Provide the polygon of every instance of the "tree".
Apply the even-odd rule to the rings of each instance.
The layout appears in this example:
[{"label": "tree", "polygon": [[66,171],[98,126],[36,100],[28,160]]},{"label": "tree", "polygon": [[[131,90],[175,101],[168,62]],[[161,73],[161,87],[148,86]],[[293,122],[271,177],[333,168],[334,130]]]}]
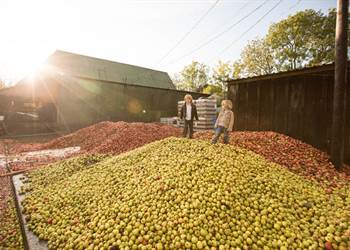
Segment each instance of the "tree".
[{"label": "tree", "polygon": [[212,80],[213,84],[213,85],[217,86],[222,90],[226,90],[227,88],[227,81],[234,78],[235,70],[234,65],[229,63],[230,62],[225,62],[219,61],[218,63],[213,70]]},{"label": "tree", "polygon": [[6,86],[5,81],[3,81],[0,77],[0,89],[7,87]]},{"label": "tree", "polygon": [[209,68],[207,65],[194,61],[189,65],[184,67],[184,68],[179,74],[175,74],[173,78],[175,84],[177,88],[178,89],[191,91],[195,91],[202,85],[208,84],[209,80]]},{"label": "tree", "polygon": [[223,96],[223,90],[220,86],[211,84],[209,84],[203,89],[203,93],[208,94],[216,94],[220,96]]},{"label": "tree", "polygon": [[241,60],[235,60],[237,61],[233,62],[233,79],[237,79],[242,77],[243,75],[243,66]]},{"label": "tree", "polygon": [[241,54],[241,71],[244,75],[248,76],[252,76],[266,74],[270,74],[279,70],[280,67],[274,58],[274,52],[272,48],[268,43],[266,39],[257,39],[250,42],[244,49]]},{"label": "tree", "polygon": [[216,93],[217,94],[223,96],[224,92],[227,88],[227,81],[231,79],[238,79],[242,74],[242,70],[241,63],[239,60],[235,62],[225,62],[219,61],[217,65],[212,70],[204,64],[196,62],[192,62],[191,64],[187,66],[180,72],[173,75],[172,79],[177,89],[183,90],[198,91],[203,86],[203,93],[212,94]]},{"label": "tree", "polygon": [[328,14],[324,14],[320,11],[310,10],[300,11],[277,23],[271,25],[266,36],[261,39],[257,39],[250,41],[242,51],[240,59],[232,63],[219,61],[217,65],[212,69],[212,75],[209,77],[209,68],[205,65],[197,62],[193,62],[184,68],[185,69],[175,76],[174,81],[179,89],[196,90],[202,83],[209,83],[213,86],[209,86],[206,91],[218,93],[219,89],[226,90],[226,80],[274,73],[285,70],[291,70],[307,66],[312,66],[334,62],[334,41],[336,14],[336,9],[330,9]]},{"label": "tree", "polygon": [[323,31],[318,33],[316,32],[313,33],[313,37],[311,41],[310,51],[312,56],[312,58],[309,64],[311,65],[317,65],[332,62],[334,61],[335,49],[335,45],[334,41],[336,22],[336,9],[330,9],[328,16],[324,16],[318,24],[317,30]]},{"label": "tree", "polygon": [[289,16],[288,18],[270,26],[268,33],[264,38],[251,41],[248,44],[242,51],[240,60],[236,64],[240,67],[239,76],[251,76],[274,73],[283,70],[291,70],[307,66],[313,66],[333,62],[334,60],[334,41],[335,27],[336,9],[330,9],[328,15],[324,14],[320,11],[308,10],[298,12],[294,15]]},{"label": "tree", "polygon": [[179,73],[175,73],[172,77],[171,75],[171,78],[174,84],[177,89],[184,89],[182,85],[181,87],[182,81],[182,79],[180,74]]},{"label": "tree", "polygon": [[334,55],[334,39],[333,37],[335,33],[335,15],[334,10],[330,10],[328,15],[324,15],[321,11],[309,10],[305,10],[288,17],[288,18],[270,26],[268,33],[265,39],[267,44],[273,52],[274,59],[282,70],[290,70],[310,65],[316,65],[333,61]]}]

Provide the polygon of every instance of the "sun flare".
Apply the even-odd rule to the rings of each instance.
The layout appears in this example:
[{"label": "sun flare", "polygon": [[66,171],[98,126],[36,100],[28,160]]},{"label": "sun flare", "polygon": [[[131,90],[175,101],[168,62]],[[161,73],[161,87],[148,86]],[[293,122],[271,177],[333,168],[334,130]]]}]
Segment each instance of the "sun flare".
[{"label": "sun flare", "polygon": [[[45,59],[48,55],[39,50],[41,49],[39,48],[35,48],[32,50],[28,51],[18,58],[17,62],[18,64],[18,69],[17,67],[18,73],[20,73],[26,75],[32,75],[36,73],[44,63]],[[42,53],[43,54],[45,55],[43,57]]]},{"label": "sun flare", "polygon": [[46,59],[52,52],[43,45],[28,41],[25,47],[13,45],[4,52],[8,55],[3,55],[8,58],[7,64],[11,70],[11,74],[14,78],[18,80],[24,77],[28,76],[32,76],[36,74],[44,64]]}]

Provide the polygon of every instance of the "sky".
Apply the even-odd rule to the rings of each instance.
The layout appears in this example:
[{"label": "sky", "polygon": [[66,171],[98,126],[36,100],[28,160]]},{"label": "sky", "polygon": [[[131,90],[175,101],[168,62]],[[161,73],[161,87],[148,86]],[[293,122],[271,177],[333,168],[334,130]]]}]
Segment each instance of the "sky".
[{"label": "sky", "polygon": [[[270,25],[281,20],[298,11],[309,9],[321,10],[327,14],[328,8],[336,8],[336,0],[278,0],[98,0],[0,0],[0,78],[8,82],[18,80],[27,75],[32,73],[57,49],[134,65],[165,71],[172,75],[193,61],[198,61],[213,67],[220,61],[230,61],[238,59],[242,50],[249,40],[264,36],[267,32]],[[205,13],[208,14],[198,23]],[[186,38],[179,42],[187,34]],[[191,29],[197,23],[196,27]]]}]

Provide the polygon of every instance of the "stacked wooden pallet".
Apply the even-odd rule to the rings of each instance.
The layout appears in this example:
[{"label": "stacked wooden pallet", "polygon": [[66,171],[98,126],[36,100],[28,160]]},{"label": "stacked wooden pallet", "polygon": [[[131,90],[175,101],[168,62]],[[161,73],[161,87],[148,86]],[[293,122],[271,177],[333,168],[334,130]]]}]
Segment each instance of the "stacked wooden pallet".
[{"label": "stacked wooden pallet", "polygon": [[[217,108],[215,99],[199,99],[193,101],[197,108],[197,110],[199,121],[194,121],[194,130],[198,131],[199,130],[206,130],[213,129],[215,123],[216,115],[216,108]],[[178,104],[178,114],[180,117],[181,108],[184,104],[184,101],[179,101]],[[181,120],[179,126],[182,127],[184,126],[184,122],[185,121]]]},{"label": "stacked wooden pallet", "polygon": [[161,117],[160,119],[160,123],[168,125],[173,125],[178,126],[179,120],[178,122],[179,118],[177,117]]}]

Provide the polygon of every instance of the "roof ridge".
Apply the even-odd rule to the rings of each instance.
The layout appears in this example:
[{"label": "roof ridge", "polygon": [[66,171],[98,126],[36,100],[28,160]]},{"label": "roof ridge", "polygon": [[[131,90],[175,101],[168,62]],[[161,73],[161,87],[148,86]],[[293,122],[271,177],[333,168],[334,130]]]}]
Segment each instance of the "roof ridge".
[{"label": "roof ridge", "polygon": [[[331,68],[327,70],[332,70],[332,66],[334,71],[334,62],[330,62],[322,64],[318,65],[308,66],[302,68],[298,68],[289,70],[284,70],[276,72],[266,74],[250,76],[246,76],[241,78],[233,79],[235,78],[229,79],[225,82],[232,82],[247,81],[271,77],[284,77],[288,75],[300,73],[311,73],[314,71],[323,70],[321,69]],[[350,67],[350,60],[348,60],[348,67]]]},{"label": "roof ridge", "polygon": [[169,74],[165,71],[164,71],[148,68],[132,64],[125,63],[109,60],[111,59],[106,59],[90,56],[77,53],[75,53],[68,51],[61,50],[57,49],[54,53],[49,56],[49,58],[57,53],[62,53],[69,54],[73,55],[78,56],[89,58],[94,60],[98,60],[107,62],[120,64],[128,66],[135,67],[143,69],[157,72]]}]

